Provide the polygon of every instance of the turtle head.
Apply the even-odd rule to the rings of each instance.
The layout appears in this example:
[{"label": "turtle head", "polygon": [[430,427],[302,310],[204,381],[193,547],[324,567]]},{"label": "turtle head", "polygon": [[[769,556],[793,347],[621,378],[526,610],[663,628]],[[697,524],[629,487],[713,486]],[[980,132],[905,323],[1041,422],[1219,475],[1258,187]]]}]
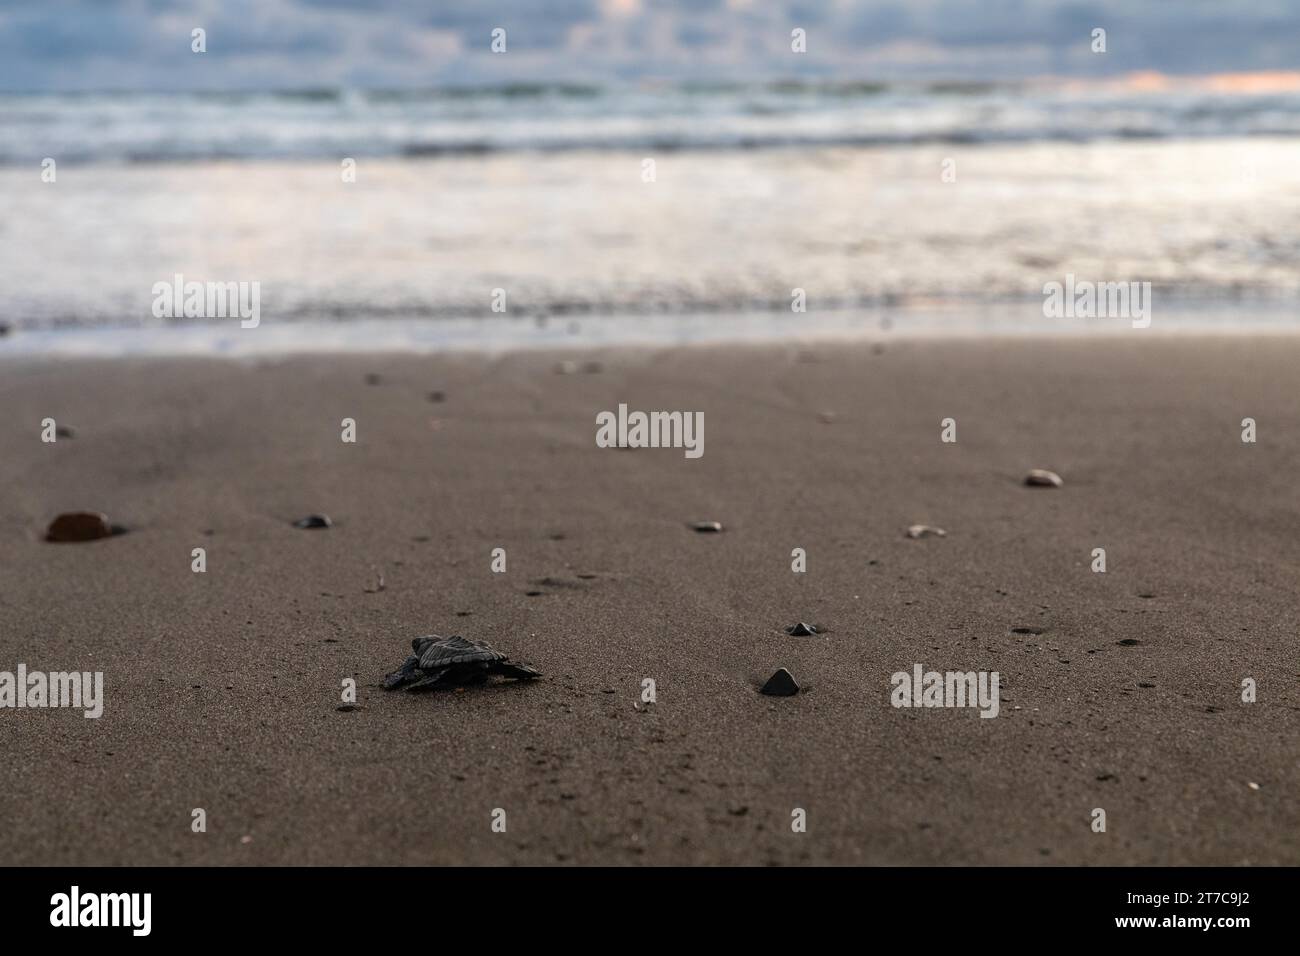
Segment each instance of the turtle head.
[{"label": "turtle head", "polygon": [[435,638],[425,636],[413,639],[411,643],[412,649],[416,655],[421,654],[424,649],[429,645],[435,642]]}]

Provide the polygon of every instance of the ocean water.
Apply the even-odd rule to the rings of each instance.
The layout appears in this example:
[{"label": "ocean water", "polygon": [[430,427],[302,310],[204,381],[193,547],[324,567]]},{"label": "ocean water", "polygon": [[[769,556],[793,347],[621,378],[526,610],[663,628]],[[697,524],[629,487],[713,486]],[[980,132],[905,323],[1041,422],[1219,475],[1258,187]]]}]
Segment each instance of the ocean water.
[{"label": "ocean water", "polygon": [[[1059,328],[1042,314],[1043,284],[1066,279],[1151,282],[1154,326],[1292,325],[1300,292],[1300,91],[1242,92],[1209,87],[809,84],[742,86],[530,87],[370,93],[325,90],[286,94],[0,96],[0,320],[11,328],[0,349],[18,350],[16,342],[158,348],[158,343],[293,342],[471,344],[661,335],[698,339],[724,329],[737,336],[887,328],[924,315],[926,328]],[[153,287],[178,275],[188,281],[258,283],[262,325],[241,331],[236,318],[156,318]],[[55,182],[42,182],[42,160],[55,159]],[[792,312],[793,290],[803,290],[807,312]],[[348,158],[355,160],[355,183],[341,175]]]}]

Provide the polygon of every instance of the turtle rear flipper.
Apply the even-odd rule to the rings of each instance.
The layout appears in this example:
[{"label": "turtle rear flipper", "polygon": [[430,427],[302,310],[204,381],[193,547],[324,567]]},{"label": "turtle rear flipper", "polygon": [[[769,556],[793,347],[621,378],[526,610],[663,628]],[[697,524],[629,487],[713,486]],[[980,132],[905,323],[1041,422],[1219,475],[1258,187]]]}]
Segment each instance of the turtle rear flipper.
[{"label": "turtle rear flipper", "polygon": [[446,676],[447,672],[444,668],[432,671],[419,671],[420,676],[418,680],[406,687],[407,692],[431,690]]},{"label": "turtle rear flipper", "polygon": [[506,661],[496,661],[491,666],[492,671],[501,676],[524,680],[528,680],[540,678],[542,674],[530,667],[516,662]]},{"label": "turtle rear flipper", "polygon": [[409,656],[401,667],[396,671],[385,676],[383,683],[384,689],[389,690],[395,689],[418,679],[418,659],[414,656]]}]

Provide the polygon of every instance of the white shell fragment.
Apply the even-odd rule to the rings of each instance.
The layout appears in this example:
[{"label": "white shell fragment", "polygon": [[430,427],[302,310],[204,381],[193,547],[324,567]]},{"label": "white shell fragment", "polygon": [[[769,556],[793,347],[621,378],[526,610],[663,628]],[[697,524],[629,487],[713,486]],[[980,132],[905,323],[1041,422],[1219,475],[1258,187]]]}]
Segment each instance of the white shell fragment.
[{"label": "white shell fragment", "polygon": [[1064,484],[1061,477],[1053,471],[1042,469],[1031,469],[1023,482],[1028,486],[1051,487],[1060,487]]},{"label": "white shell fragment", "polygon": [[939,537],[944,537],[947,533],[944,529],[932,526],[920,524],[915,524],[908,527],[906,534],[908,538],[918,539],[932,536]]}]

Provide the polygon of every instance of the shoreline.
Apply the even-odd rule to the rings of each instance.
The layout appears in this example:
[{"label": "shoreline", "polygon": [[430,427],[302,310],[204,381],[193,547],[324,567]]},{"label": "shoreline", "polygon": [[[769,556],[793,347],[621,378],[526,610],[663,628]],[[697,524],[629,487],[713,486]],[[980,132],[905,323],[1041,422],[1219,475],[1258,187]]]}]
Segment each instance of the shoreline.
[{"label": "shoreline", "polygon": [[703,313],[533,317],[383,319],[329,322],[298,321],[240,329],[237,317],[221,323],[168,326],[12,330],[0,338],[0,360],[55,358],[248,358],[309,355],[463,355],[618,348],[776,347],[804,342],[857,344],[896,341],[1058,340],[1063,342],[1135,337],[1170,339],[1300,335],[1294,306],[1282,302],[1216,303],[1161,309],[1149,328],[1133,328],[1128,318],[1044,319],[1040,300],[1034,298],[1009,309],[1005,303],[956,304],[939,308],[854,308],[792,315],[785,312]]}]

